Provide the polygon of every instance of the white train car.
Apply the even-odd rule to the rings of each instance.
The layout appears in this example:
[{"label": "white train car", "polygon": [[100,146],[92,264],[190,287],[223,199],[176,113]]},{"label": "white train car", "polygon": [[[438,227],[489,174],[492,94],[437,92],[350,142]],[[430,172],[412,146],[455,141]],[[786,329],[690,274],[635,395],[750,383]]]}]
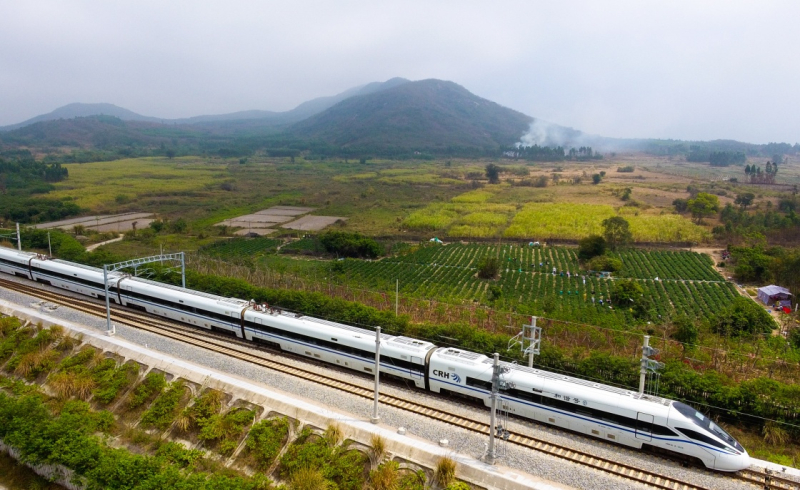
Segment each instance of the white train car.
[{"label": "white train car", "polygon": [[[40,254],[21,252],[12,249],[0,248],[0,271],[4,272],[85,295],[100,298],[104,297],[103,270],[62,260],[52,259]],[[109,273],[109,289],[116,287],[116,282],[121,275],[117,273]]]},{"label": "white train car", "polygon": [[[40,256],[31,260],[31,272],[35,281],[96,298],[104,298],[105,291],[103,279],[103,270],[60,260],[55,260]],[[108,273],[109,296],[112,301],[118,302],[114,297],[114,290],[121,274],[117,273]]]},{"label": "white train car", "polygon": [[[267,307],[256,306],[244,312],[245,335],[247,339],[265,343],[278,347],[285,351],[316,359],[360,372],[374,373],[375,365],[375,332],[337,323]],[[398,337],[382,333],[380,367],[381,373],[412,382],[418,387],[425,389],[426,359],[435,348],[435,344],[405,337]]]},{"label": "white train car", "polygon": [[[646,445],[699,459],[706,467],[724,471],[736,471],[749,466],[749,456],[739,443],[711,421],[687,405],[662,398],[638,393],[580,379],[502,362],[505,373],[501,376],[505,386],[500,395],[503,409],[522,417],[636,448]],[[484,355],[462,350],[441,348],[432,354],[429,364],[430,390],[436,392],[447,392],[476,399],[490,407],[491,384],[493,369],[493,360]]]},{"label": "white train car", "polygon": [[30,273],[30,261],[38,255],[27,252],[21,252],[14,249],[4,247],[0,247],[0,272],[25,278],[32,279]]},{"label": "white train car", "polygon": [[250,302],[234,298],[228,298],[134,277],[127,277],[119,280],[119,289],[114,291],[119,295],[123,305],[136,308],[157,315],[211,330],[243,337],[242,318],[245,310],[251,306]]}]

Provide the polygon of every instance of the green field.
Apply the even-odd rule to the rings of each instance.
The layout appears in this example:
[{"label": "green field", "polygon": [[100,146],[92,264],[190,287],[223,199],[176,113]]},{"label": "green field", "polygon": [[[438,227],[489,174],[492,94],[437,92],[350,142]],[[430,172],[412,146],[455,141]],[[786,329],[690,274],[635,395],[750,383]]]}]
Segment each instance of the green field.
[{"label": "green field", "polygon": [[[635,323],[629,310],[620,305],[608,305],[615,279],[595,277],[580,269],[575,248],[559,247],[541,248],[515,244],[494,245],[456,244],[418,246],[396,255],[375,261],[350,259],[335,262],[293,259],[266,254],[258,262],[272,273],[285,274],[313,283],[328,282],[380,293],[393,293],[398,280],[402,297],[431,300],[459,305],[490,304],[494,309],[598,325],[630,325]],[[724,280],[714,269],[710,257],[693,252],[628,250],[617,254],[625,266],[614,278],[631,278],[639,282],[653,302],[649,320],[660,325],[681,312],[701,321],[711,318],[738,294],[732,284]],[[491,282],[477,278],[478,263],[489,254],[499,256],[501,267],[499,277]]]}]

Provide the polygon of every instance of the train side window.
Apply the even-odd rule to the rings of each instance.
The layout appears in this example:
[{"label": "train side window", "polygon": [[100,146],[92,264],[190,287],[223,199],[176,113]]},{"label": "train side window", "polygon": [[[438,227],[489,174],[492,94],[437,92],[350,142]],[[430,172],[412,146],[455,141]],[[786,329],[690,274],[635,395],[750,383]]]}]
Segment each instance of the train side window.
[{"label": "train side window", "polygon": [[407,369],[411,369],[417,367],[408,361],[387,356],[381,355],[380,360],[381,364],[391,365]]},{"label": "train side window", "polygon": [[680,432],[691,439],[703,442],[718,448],[722,449],[726,449],[726,446],[719,442],[706,435],[700,433],[690,429],[682,428],[675,428]]},{"label": "train side window", "polygon": [[466,377],[466,384],[469,386],[480,388],[491,391],[492,387],[492,382],[486,381],[470,377]]},{"label": "train side window", "polygon": [[667,427],[659,425],[653,424],[652,427],[652,433],[657,435],[676,436],[678,436],[677,435],[674,431]]},{"label": "train side window", "polygon": [[509,394],[513,397],[524,400],[531,401],[538,404],[542,404],[542,396],[534,391],[535,392],[528,392],[523,390],[515,389],[509,390]]}]

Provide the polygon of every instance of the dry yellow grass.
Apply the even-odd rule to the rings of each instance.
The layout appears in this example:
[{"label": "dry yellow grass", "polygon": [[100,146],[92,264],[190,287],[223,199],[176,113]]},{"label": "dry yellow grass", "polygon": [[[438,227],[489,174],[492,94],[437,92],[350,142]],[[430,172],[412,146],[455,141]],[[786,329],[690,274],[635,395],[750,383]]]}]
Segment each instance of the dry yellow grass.
[{"label": "dry yellow grass", "polygon": [[228,177],[227,166],[221,163],[211,163],[195,157],[177,158],[173,160],[152,157],[120,160],[114,161],[63,165],[69,170],[69,179],[56,185],[56,190],[49,195],[54,198],[72,198],[81,207],[95,209],[113,203],[117,197],[123,195],[134,200],[141,197],[158,195],[163,196],[177,195],[192,191],[201,191],[212,185],[217,185],[222,180]]}]

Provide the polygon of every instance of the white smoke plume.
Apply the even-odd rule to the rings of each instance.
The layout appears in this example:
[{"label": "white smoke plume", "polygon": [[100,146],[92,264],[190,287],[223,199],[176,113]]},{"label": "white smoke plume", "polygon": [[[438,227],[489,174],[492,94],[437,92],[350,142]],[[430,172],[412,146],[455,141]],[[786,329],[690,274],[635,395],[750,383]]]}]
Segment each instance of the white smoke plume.
[{"label": "white smoke plume", "polygon": [[570,147],[578,144],[578,140],[583,139],[583,134],[579,131],[550,123],[540,119],[535,119],[530,125],[527,133],[522,136],[520,141],[516,146],[531,146],[535,145],[544,146],[557,146]]},{"label": "white smoke plume", "polygon": [[530,125],[527,133],[522,136],[516,146],[531,146],[535,145],[553,147],[561,146],[566,149],[588,146],[600,151],[613,151],[625,148],[629,146],[626,141],[587,134],[572,128],[561,126],[539,119],[535,119]]}]

